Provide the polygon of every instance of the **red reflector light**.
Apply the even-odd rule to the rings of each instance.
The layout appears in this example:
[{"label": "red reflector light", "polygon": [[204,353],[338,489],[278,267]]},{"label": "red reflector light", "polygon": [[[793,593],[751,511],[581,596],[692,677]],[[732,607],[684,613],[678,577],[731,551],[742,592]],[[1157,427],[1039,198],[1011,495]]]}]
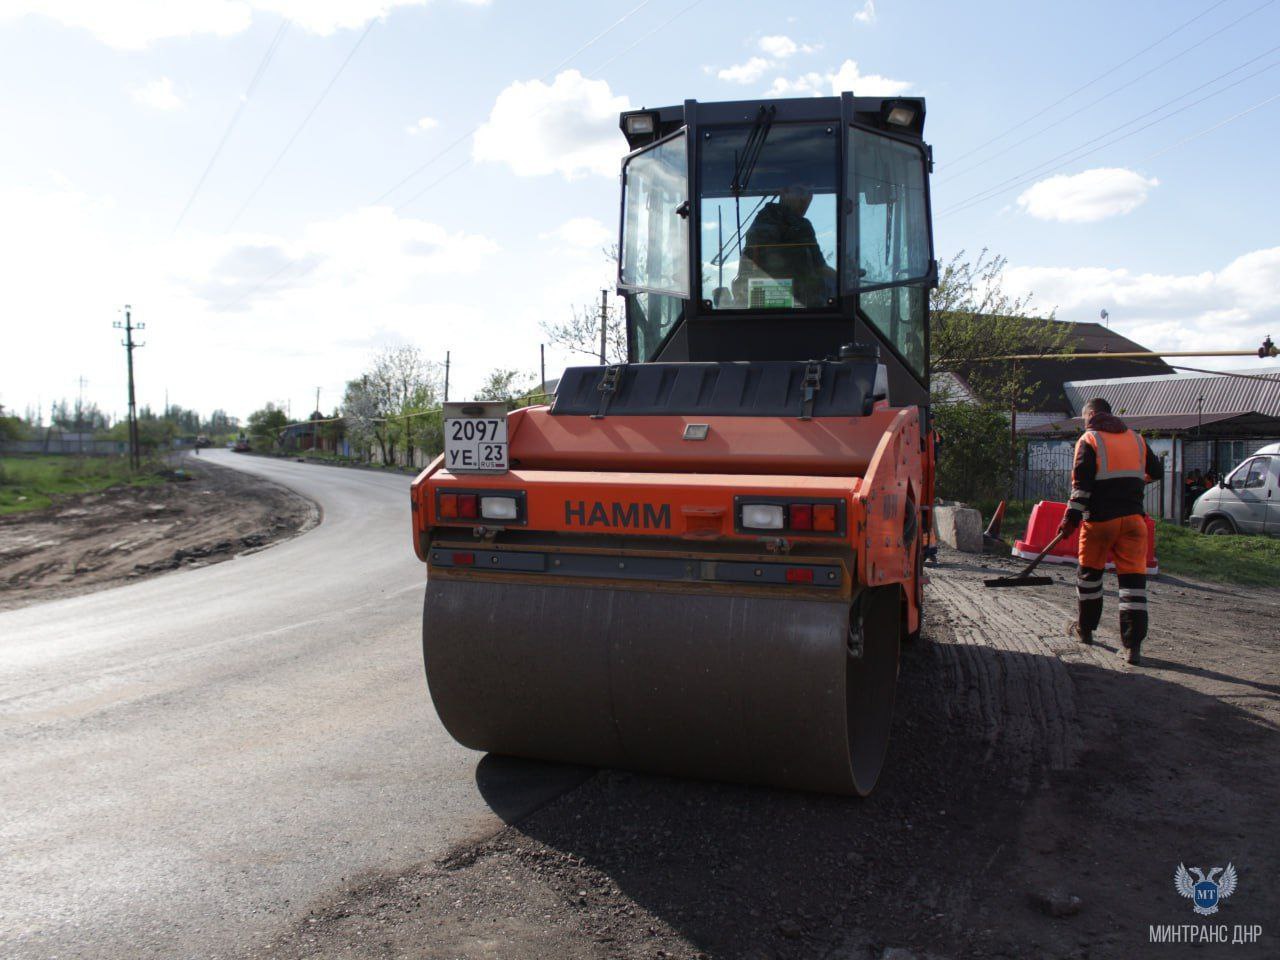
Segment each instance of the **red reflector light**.
[{"label": "red reflector light", "polygon": [[478,516],[478,499],[477,495],[471,494],[462,494],[457,495],[458,517],[462,519],[476,519]]},{"label": "red reflector light", "polygon": [[799,567],[789,567],[785,573],[785,578],[788,583],[812,583],[814,578],[812,569]]},{"label": "red reflector light", "polygon": [[439,509],[440,517],[446,519],[452,519],[457,517],[457,505],[458,497],[454,494],[441,494],[439,498]]},{"label": "red reflector light", "polygon": [[831,504],[814,504],[813,509],[813,527],[814,531],[831,532],[836,531],[836,523],[837,513],[836,506]]},{"label": "red reflector light", "polygon": [[452,562],[456,565],[474,565],[475,559],[474,553],[470,552],[454,552],[452,555]]},{"label": "red reflector light", "polygon": [[801,504],[797,503],[789,505],[789,525],[792,530],[813,530],[813,506],[809,504]]}]

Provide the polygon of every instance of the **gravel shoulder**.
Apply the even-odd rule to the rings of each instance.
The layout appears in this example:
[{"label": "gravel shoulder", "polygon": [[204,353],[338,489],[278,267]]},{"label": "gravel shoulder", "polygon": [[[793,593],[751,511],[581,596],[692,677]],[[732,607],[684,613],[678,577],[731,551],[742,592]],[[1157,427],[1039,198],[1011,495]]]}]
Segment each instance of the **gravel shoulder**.
[{"label": "gravel shoulder", "polygon": [[89,592],[182,568],[220,562],[305,532],[320,520],[317,505],[287,488],[251,474],[215,465],[204,459],[188,457],[182,462],[183,478],[151,486],[120,486],[97,493],[59,497],[53,506],[36,512],[0,516],[0,610],[13,609],[53,599]]},{"label": "gravel shoulder", "polygon": [[[1143,668],[1128,668],[1116,655],[1114,580],[1109,577],[1103,632],[1092,649],[1069,642],[1062,631],[1073,604],[1071,572],[1060,570],[1050,588],[983,590],[981,580],[1016,566],[1010,560],[946,554],[931,572],[929,616],[924,639],[904,650],[896,718],[886,771],[874,796],[863,801],[604,771],[516,824],[442,859],[365,877],[306,910],[272,942],[246,951],[247,956],[350,958],[720,957],[727,958],[1064,958],[1277,955],[1280,849],[1273,808],[1280,791],[1280,590],[1232,590],[1182,581],[1157,581],[1152,588],[1153,625]],[[1201,923],[1174,888],[1173,873],[1180,862],[1204,868],[1235,864],[1241,884],[1213,922],[1263,925],[1263,940],[1253,945],[1192,946],[1149,942],[1149,925]],[[477,783],[517,778],[543,766],[487,756],[478,762]]]}]

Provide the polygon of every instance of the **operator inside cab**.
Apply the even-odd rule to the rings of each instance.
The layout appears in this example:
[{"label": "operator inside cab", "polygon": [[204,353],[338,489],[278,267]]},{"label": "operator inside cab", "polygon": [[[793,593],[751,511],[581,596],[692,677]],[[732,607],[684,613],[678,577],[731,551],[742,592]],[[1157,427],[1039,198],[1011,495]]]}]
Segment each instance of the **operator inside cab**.
[{"label": "operator inside cab", "polygon": [[765,279],[781,283],[784,289],[789,289],[794,307],[825,306],[836,294],[837,273],[827,260],[818,242],[814,226],[806,216],[815,192],[810,184],[798,184],[783,188],[773,202],[766,203],[755,216],[747,230],[733,290],[735,302],[751,307],[764,307],[764,284],[753,285],[750,281]]}]

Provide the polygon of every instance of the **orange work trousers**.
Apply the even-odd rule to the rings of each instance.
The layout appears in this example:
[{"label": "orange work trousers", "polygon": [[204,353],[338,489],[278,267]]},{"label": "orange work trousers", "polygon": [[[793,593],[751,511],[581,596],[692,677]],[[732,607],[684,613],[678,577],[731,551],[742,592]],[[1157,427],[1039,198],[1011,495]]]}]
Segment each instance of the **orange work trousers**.
[{"label": "orange work trousers", "polygon": [[1082,525],[1079,540],[1078,560],[1081,567],[1101,570],[1105,568],[1109,554],[1114,556],[1117,574],[1145,574],[1147,569],[1147,540],[1148,532],[1145,517],[1139,514],[1102,521],[1085,520]]}]

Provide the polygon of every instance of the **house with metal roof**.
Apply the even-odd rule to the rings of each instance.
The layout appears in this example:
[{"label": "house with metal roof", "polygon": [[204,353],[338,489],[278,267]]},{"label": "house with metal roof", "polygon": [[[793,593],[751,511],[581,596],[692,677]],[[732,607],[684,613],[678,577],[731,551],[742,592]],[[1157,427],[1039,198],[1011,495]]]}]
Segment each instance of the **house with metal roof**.
[{"label": "house with metal roof", "polygon": [[1114,412],[1146,437],[1153,450],[1165,458],[1166,480],[1148,489],[1148,513],[1172,519],[1183,519],[1205,482],[1222,478],[1261,447],[1280,440],[1280,371],[1273,363],[1261,368],[1212,374],[1180,374],[1132,377],[1078,379],[1064,382],[1063,389],[1073,415],[1069,418],[1039,423],[1023,431],[1030,441],[1020,482],[1024,488],[1036,488],[1030,498],[1038,498],[1061,484],[1061,474],[1070,470],[1067,451],[1084,426],[1079,414],[1087,400],[1098,396],[1107,400]]}]

